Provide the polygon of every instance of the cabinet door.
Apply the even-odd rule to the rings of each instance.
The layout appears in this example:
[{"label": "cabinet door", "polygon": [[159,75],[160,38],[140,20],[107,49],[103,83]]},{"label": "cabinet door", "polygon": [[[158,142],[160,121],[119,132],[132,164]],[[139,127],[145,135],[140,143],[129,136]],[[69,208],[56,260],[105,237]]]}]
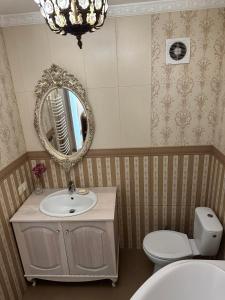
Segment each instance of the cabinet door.
[{"label": "cabinet door", "polygon": [[56,223],[17,223],[13,224],[16,237],[21,257],[25,271],[26,275],[59,275],[68,274],[68,268],[63,235],[61,225]]},{"label": "cabinet door", "polygon": [[70,273],[72,275],[112,275],[116,273],[115,252],[115,248],[113,230],[113,222],[80,222],[78,223],[63,223],[63,228],[67,254]]}]

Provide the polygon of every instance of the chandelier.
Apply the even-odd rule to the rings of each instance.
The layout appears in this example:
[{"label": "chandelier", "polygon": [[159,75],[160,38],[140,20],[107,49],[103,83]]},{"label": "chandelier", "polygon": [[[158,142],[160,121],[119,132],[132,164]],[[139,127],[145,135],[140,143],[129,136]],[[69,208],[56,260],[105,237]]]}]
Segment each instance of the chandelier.
[{"label": "chandelier", "polygon": [[82,48],[81,36],[87,32],[93,32],[101,27],[104,23],[106,17],[108,6],[107,0],[34,0],[38,5],[42,14],[51,30],[57,33],[64,35],[68,33],[73,35],[77,37],[79,47]]}]

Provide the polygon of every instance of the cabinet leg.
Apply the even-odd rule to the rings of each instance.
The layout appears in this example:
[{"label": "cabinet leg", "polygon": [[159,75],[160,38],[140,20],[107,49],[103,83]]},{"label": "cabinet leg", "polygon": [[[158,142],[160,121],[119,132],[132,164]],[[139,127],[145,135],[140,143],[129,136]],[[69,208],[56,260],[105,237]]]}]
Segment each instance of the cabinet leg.
[{"label": "cabinet leg", "polygon": [[113,288],[116,287],[116,280],[112,280],[112,286]]},{"label": "cabinet leg", "polygon": [[30,282],[33,287],[35,287],[37,283],[37,280],[36,279],[31,277],[28,277],[26,278],[28,282]]},{"label": "cabinet leg", "polygon": [[37,283],[36,279],[32,279],[31,281],[32,285],[32,287],[35,287]]}]

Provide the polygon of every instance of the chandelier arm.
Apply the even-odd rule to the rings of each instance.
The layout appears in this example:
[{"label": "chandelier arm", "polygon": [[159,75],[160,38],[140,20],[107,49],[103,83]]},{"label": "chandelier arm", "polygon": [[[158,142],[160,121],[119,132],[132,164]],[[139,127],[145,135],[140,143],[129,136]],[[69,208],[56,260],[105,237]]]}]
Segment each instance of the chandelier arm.
[{"label": "chandelier arm", "polygon": [[77,43],[80,49],[82,49],[82,44],[81,35],[77,35],[76,37],[78,42]]}]

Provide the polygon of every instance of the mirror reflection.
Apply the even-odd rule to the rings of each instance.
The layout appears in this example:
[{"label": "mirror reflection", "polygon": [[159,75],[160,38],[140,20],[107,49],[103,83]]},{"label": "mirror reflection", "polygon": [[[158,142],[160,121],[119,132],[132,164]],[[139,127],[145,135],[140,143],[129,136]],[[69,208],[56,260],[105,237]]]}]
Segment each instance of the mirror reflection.
[{"label": "mirror reflection", "polygon": [[87,132],[87,116],[84,108],[81,102],[75,93],[65,88],[55,88],[48,93],[45,98],[42,109],[42,118],[43,130],[44,134],[53,147],[62,154],[69,155],[79,151],[82,148],[86,138]]}]

